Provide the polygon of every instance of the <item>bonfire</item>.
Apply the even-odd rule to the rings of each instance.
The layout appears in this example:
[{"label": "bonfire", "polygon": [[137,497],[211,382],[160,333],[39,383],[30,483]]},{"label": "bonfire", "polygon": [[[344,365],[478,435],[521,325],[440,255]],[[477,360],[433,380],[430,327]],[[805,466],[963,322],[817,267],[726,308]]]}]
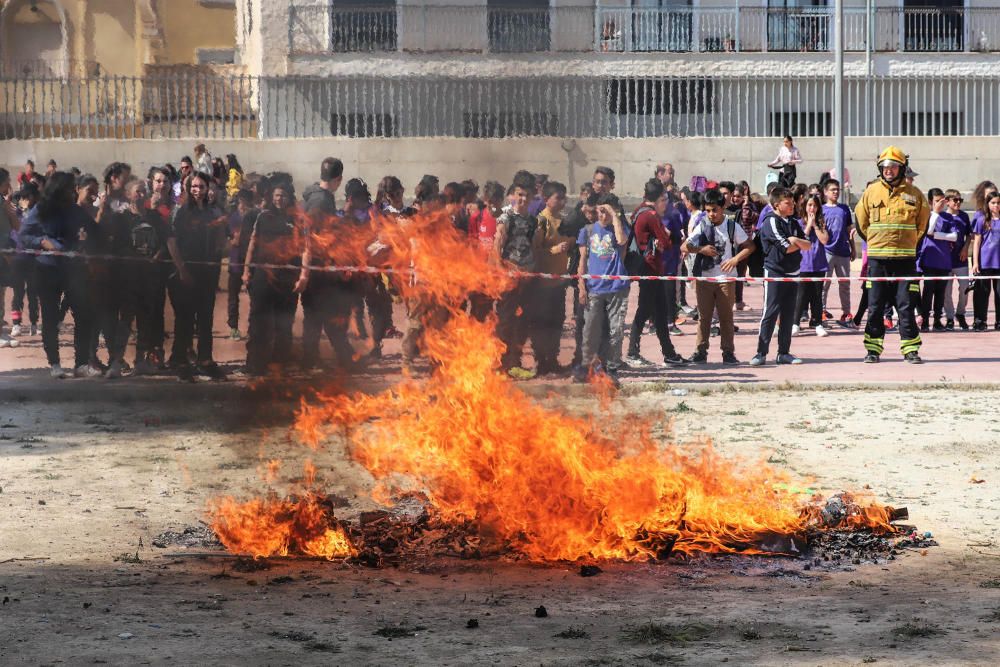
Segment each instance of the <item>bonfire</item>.
[{"label": "bonfire", "polygon": [[271,494],[241,502],[228,496],[211,502],[211,525],[229,551],[252,556],[305,555],[383,563],[387,555],[419,557],[441,553],[477,557],[500,556],[538,561],[646,560],[702,553],[800,553],[818,533],[859,529],[876,534],[893,534],[893,521],[906,515],[863,495],[842,494],[830,500],[794,491],[795,479],[763,462],[735,461],[720,456],[709,443],[683,447],[654,438],[644,416],[611,417],[613,402],[601,401],[591,418],[577,417],[534,400],[498,369],[503,347],[495,335],[495,321],[477,321],[462,310],[467,295],[476,291],[497,299],[513,280],[505,268],[490,263],[442,216],[427,215],[402,222],[375,219],[373,232],[388,251],[386,263],[407,303],[429,303],[448,316],[426,323],[425,352],[435,370],[425,378],[406,377],[390,390],[375,394],[322,394],[301,404],[293,428],[307,447],[342,447],[376,479],[373,495],[386,511],[363,514],[353,523],[340,522],[311,470],[295,495],[285,498]]}]

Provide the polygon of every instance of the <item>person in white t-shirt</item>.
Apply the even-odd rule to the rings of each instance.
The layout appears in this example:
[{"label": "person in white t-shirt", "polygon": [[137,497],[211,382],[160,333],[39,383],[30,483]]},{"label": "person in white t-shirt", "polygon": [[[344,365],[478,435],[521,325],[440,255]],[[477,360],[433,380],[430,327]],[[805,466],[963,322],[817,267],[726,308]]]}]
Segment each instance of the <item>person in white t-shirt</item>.
[{"label": "person in white t-shirt", "polygon": [[[694,255],[692,274],[696,277],[712,278],[724,276],[736,277],[738,264],[749,257],[755,246],[741,226],[730,216],[725,215],[725,198],[718,189],[710,189],[704,195],[704,219],[687,240],[687,250]],[[695,353],[688,359],[692,363],[706,363],[713,312],[718,314],[723,364],[740,364],[735,355],[733,311],[735,302],[735,282],[719,282],[699,280],[696,284],[696,292],[699,315],[699,324]]]}]

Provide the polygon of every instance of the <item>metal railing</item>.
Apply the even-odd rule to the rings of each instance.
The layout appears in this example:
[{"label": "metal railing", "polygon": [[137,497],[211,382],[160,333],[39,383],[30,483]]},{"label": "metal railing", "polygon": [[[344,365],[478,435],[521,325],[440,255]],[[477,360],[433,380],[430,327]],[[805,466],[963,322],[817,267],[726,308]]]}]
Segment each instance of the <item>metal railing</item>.
[{"label": "metal railing", "polygon": [[[766,8],[757,6],[725,7],[625,7],[565,6],[512,9],[485,6],[416,4],[370,7],[344,7],[326,1],[318,4],[295,4],[290,7],[289,48],[293,55],[313,55],[352,52],[463,52],[504,53],[548,51],[557,52],[694,52],[829,51],[833,47],[833,7]],[[845,48],[852,51],[864,51],[869,32],[873,51],[942,52],[1000,50],[1000,7],[950,8],[878,7],[868,19],[863,7],[845,7]]]},{"label": "metal railing", "polygon": [[0,78],[0,139],[68,138],[72,139],[185,138],[201,136],[217,138],[243,138],[259,136],[256,114],[259,79],[247,76],[222,76],[186,73],[172,76],[68,78],[56,77]]},{"label": "metal railing", "polygon": [[[0,79],[0,139],[79,138],[203,138],[444,137],[489,138],[544,136],[587,138],[668,137],[774,137],[788,133],[798,137],[831,136],[834,81],[830,76],[687,76],[606,78],[577,76],[517,78],[370,77],[257,77],[184,74],[180,76],[106,77],[87,79],[39,78]],[[847,77],[843,86],[848,136],[1000,136],[1000,75],[951,77]]]}]

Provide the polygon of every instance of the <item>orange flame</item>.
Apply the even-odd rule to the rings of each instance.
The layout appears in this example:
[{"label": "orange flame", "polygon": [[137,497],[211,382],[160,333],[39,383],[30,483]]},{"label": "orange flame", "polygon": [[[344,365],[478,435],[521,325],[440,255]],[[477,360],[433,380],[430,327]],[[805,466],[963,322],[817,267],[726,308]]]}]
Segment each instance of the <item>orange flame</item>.
[{"label": "orange flame", "polygon": [[[773,535],[797,536],[821,525],[819,515],[787,489],[787,475],[764,464],[745,465],[722,458],[707,443],[695,452],[659,444],[635,415],[618,424],[611,420],[608,400],[590,421],[536,404],[497,369],[504,346],[495,338],[492,319],[482,324],[464,313],[462,303],[471,291],[499,297],[511,284],[504,268],[488,261],[441,217],[426,216],[404,221],[376,221],[378,239],[391,249],[386,265],[402,270],[414,268],[414,278],[399,282],[405,296],[431,300],[449,313],[446,323],[426,331],[424,353],[437,363],[437,370],[424,381],[407,378],[388,391],[375,395],[320,395],[315,403],[302,402],[295,425],[300,438],[315,449],[331,435],[347,434],[350,454],[378,480],[373,497],[387,500],[401,491],[415,490],[425,494],[439,520],[455,524],[471,522],[482,535],[532,560],[618,559],[631,560],[663,556],[665,544],[680,552],[758,553],[762,538]],[[319,520],[308,496],[294,504],[274,498],[252,501],[236,509],[232,503],[216,508],[223,543],[254,554],[287,553],[295,539],[304,554],[315,537],[303,541],[294,530]],[[888,526],[888,513],[874,505],[848,519],[855,525]],[[244,541],[233,540],[233,524],[248,532]]]}]

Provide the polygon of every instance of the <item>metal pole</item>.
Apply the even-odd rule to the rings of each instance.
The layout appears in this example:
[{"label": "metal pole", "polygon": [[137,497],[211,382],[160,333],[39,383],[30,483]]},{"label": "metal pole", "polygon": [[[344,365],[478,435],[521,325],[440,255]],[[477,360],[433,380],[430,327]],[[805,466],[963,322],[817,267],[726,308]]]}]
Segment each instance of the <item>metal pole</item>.
[{"label": "metal pole", "polygon": [[843,106],[843,76],[844,70],[843,55],[844,49],[843,26],[843,0],[835,0],[835,71],[834,94],[834,134],[835,138],[834,173],[837,180],[843,183],[844,165],[844,129]]},{"label": "metal pole", "polygon": [[865,59],[867,76],[871,77],[872,71],[872,33],[873,23],[872,18],[873,4],[873,0],[866,0],[865,29]]}]

